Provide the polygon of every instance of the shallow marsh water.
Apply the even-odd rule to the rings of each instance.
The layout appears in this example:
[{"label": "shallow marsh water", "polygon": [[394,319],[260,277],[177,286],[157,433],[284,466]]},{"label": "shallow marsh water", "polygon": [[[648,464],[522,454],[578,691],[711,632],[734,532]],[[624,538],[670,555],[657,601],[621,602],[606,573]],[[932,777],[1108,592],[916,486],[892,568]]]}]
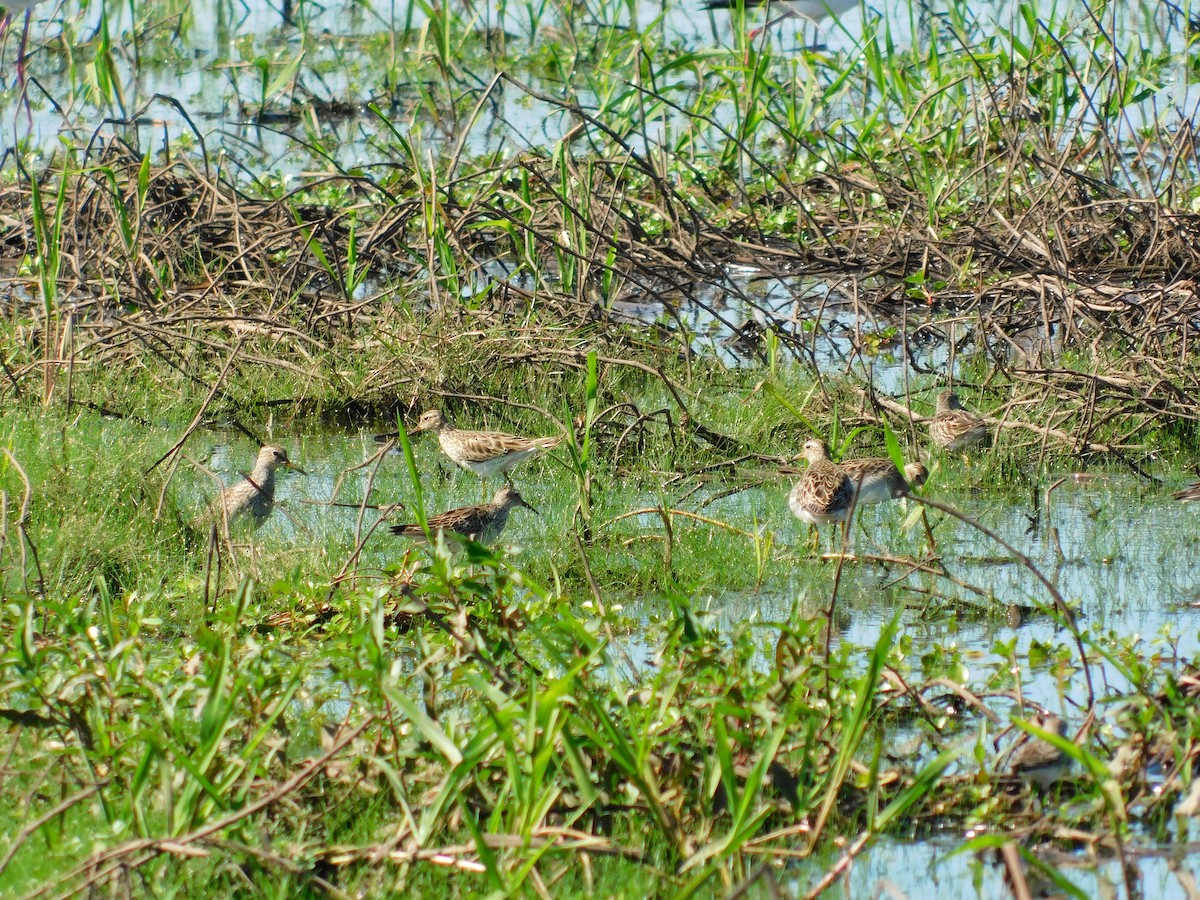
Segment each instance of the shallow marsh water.
[{"label": "shallow marsh water", "polygon": [[[968,854],[952,855],[960,843],[953,838],[906,842],[889,839],[880,840],[850,871],[844,883],[846,897],[949,897],[982,900],[1012,896],[1005,883],[1001,865],[982,862]],[[1134,864],[1137,874],[1135,884],[1145,897],[1185,900],[1194,896],[1194,880],[1200,867],[1190,857],[1195,848],[1165,848],[1160,852],[1138,857]],[[1086,897],[1124,897],[1124,884],[1118,862],[1109,861],[1094,867],[1085,860],[1064,854],[1056,854],[1047,859],[1080,889]],[[1030,888],[1037,887],[1036,879],[1031,879]]]},{"label": "shallow marsh water", "polygon": [[[401,78],[383,112],[392,125],[441,153],[460,144],[467,158],[551,147],[576,125],[572,119],[551,104],[502,85],[464,134],[450,130],[440,114],[431,114],[421,85],[407,83],[404,58],[415,51],[392,40],[392,34],[415,34],[421,47],[434,40],[427,15],[417,4],[381,3],[296,4],[300,27],[287,27],[271,4],[203,0],[181,16],[178,11],[144,21],[144,5],[106,3],[41,5],[35,9],[31,37],[35,49],[29,68],[38,81],[31,124],[27,124],[15,91],[0,92],[3,145],[28,136],[35,147],[52,150],[62,134],[132,137],[147,152],[202,136],[211,155],[224,150],[246,173],[271,177],[295,175],[336,164],[342,168],[375,167],[398,148],[390,137],[390,125],[366,111],[367,102],[381,102],[380,82]],[[697,15],[692,2],[660,4],[601,4],[593,18],[580,23],[559,21],[564,12],[544,6],[536,13],[519,3],[484,4],[475,14],[464,13],[452,37],[456,54],[478,55],[500,33],[517,56],[535,56],[542,43],[577,27],[623,30],[639,26],[653,30],[664,46],[704,52],[735,45],[730,18],[724,11]],[[1200,100],[1186,61],[1187,4],[1111,4],[1104,23],[1128,54],[1179,59],[1162,89],[1142,93],[1121,112],[1121,141],[1148,123],[1186,129]],[[855,66],[864,29],[863,10],[853,10],[818,30],[793,21],[775,29],[772,38],[786,55],[800,56],[815,38],[823,53]],[[867,3],[868,18],[891,47],[904,51],[941,11],[935,3]],[[985,37],[998,27],[1023,32],[1022,4],[1000,0],[975,0],[959,10],[975,37]],[[102,34],[115,45],[104,74],[84,73],[72,53],[54,45],[93,39]],[[1074,21],[1081,30],[1091,27],[1086,4],[1041,0],[1030,7],[1040,21]],[[667,108],[633,140],[642,149],[670,141],[671,133],[687,123],[684,113]],[[699,87],[686,67],[671,73],[673,91],[695,92]],[[561,86],[534,67],[520,77],[553,94]],[[572,88],[585,109],[604,105],[584,81]],[[295,65],[297,109],[280,102],[293,80],[275,81]],[[99,124],[107,116],[131,115],[147,104],[146,111],[131,127]],[[481,92],[494,74],[485,63],[470,74]],[[713,122],[726,127],[737,119],[733,109],[716,110]],[[177,98],[200,132],[197,136],[181,111],[155,96]],[[714,148],[724,142],[724,134],[715,129],[704,132]],[[1140,158],[1153,172],[1171,161]],[[806,64],[793,73],[797,81],[812,77]],[[272,102],[262,120],[256,115],[265,98]],[[833,122],[842,111],[835,106],[823,114]],[[301,114],[309,98],[321,109]],[[948,53],[960,50],[954,39],[945,40]],[[421,70],[422,77],[438,81],[438,72]],[[140,12],[136,30],[130,18],[131,8]],[[110,84],[106,97],[96,83]],[[45,103],[41,89],[57,102]]]},{"label": "shallow marsh water", "polygon": [[[946,495],[936,473],[926,492],[974,517],[1025,552],[1079,612],[1082,630],[1101,645],[1112,635],[1158,645],[1160,653],[1190,655],[1200,652],[1200,584],[1189,564],[1200,538],[1200,508],[1170,500],[1169,488],[1119,473],[1099,473],[1078,482],[1068,477],[1046,498],[1044,487],[1060,480],[1054,475],[1044,480],[1040,516],[1032,526],[1032,494],[987,483]],[[834,639],[867,653],[898,608],[904,607],[903,628],[914,661],[929,655],[932,676],[948,670],[974,690],[1016,688],[1015,679],[997,685],[996,676],[1012,666],[1025,698],[1079,721],[1085,698],[1084,681],[1030,652],[1068,641],[1050,615],[1031,608],[1044,600],[1044,590],[1001,548],[968,526],[930,511],[943,562],[957,577],[993,593],[985,599],[928,575],[905,575],[901,564],[847,563],[841,586]],[[742,529],[774,532],[777,544],[760,588],[728,587],[723,563],[701,574],[702,585],[690,598],[694,610],[712,618],[723,635],[738,627],[753,627],[761,639],[767,667],[776,624],[787,619],[796,605],[816,618],[826,606],[835,563],[807,556],[808,534],[789,516],[785,501],[789,480],[736,494],[707,507],[703,513]],[[313,533],[309,539],[284,517],[276,515],[256,536],[265,547],[308,543],[327,548],[352,546],[357,510],[313,505],[330,499],[339,474],[380,449],[368,432],[272,435],[290,448],[310,477],[286,476],[278,492],[287,509]],[[846,881],[849,896],[873,896],[879,889],[916,897],[933,883],[946,896],[994,897],[1003,893],[1001,869],[971,855],[951,855],[966,836],[951,834],[911,842],[882,840],[857,860]],[[551,459],[518,470],[517,483],[542,516],[515,514],[502,540],[516,552],[515,563],[541,577],[568,564],[574,545],[565,539],[573,494],[567,473]],[[901,556],[920,553],[923,531],[919,526],[901,529],[909,503],[864,509],[851,538],[854,551]],[[429,510],[477,502],[493,489],[442,461],[433,440],[415,443]],[[605,581],[606,602],[620,606],[627,625],[618,636],[638,665],[655,664],[639,630],[673,613],[663,593],[623,590],[619,580]],[[1146,896],[1186,896],[1187,848],[1168,844],[1160,853],[1137,856],[1136,867]],[[753,555],[748,540],[677,518],[676,542],[750,565]],[[403,458],[395,453],[382,458],[374,477],[373,503],[412,502]],[[1121,875],[1115,862],[1089,871],[1080,857],[1053,860],[1091,897],[1117,890]],[[656,506],[661,497],[636,486],[606,492],[596,521],[619,515],[622,510]],[[363,570],[382,569],[402,556],[406,544],[382,532],[367,544]],[[1100,659],[1093,664],[1093,678],[1108,699],[1132,690],[1119,670]],[[228,476],[252,450],[244,439],[225,446],[218,436],[212,466]],[[361,499],[369,470],[345,478],[338,498],[347,503]],[[622,521],[621,537],[661,532],[653,516]],[[656,564],[660,545],[652,540],[630,552]],[[980,720],[969,713],[961,716],[964,740],[979,731]],[[1010,604],[1025,607],[1024,622],[1014,629],[1006,613]],[[929,587],[956,601],[928,600]],[[582,618],[592,614],[582,602],[576,612]],[[989,746],[999,729],[987,730]]]},{"label": "shallow marsh water", "polygon": [[[924,493],[956,506],[1025,552],[1080,614],[1080,626],[1097,638],[1108,632],[1154,641],[1169,635],[1182,656],[1200,651],[1200,580],[1187,561],[1200,541],[1200,507],[1170,500],[1170,487],[1145,484],[1131,475],[1100,473],[1082,485],[1059,486],[1043,504],[1040,519],[1032,530],[1033,504],[987,485],[962,496],[940,492],[936,476]],[[904,606],[916,653],[954,640],[968,656],[987,662],[997,639],[1016,636],[1022,657],[1032,642],[1046,643],[1063,637],[1052,617],[1034,608],[1044,602],[1044,589],[1004,549],[968,526],[930,510],[941,561],[952,574],[993,594],[987,599],[926,574],[905,575],[903,565],[864,561],[847,563],[838,599],[843,612],[836,637],[857,646],[871,647],[897,607]],[[351,546],[366,480],[375,478],[370,504],[413,503],[403,459],[396,451],[381,459],[375,472],[368,468],[345,476],[336,499],[333,492],[340,474],[379,451],[370,433],[325,433],[274,436],[310,474],[283,476],[276,496],[289,515],[274,515],[255,537],[266,546],[301,544]],[[777,483],[744,491],[705,508],[704,514],[746,531],[772,532],[776,547],[760,588],[730,590],[719,567],[700,573],[702,587],[694,606],[724,624],[784,622],[796,602],[815,613],[826,605],[835,561],[808,557],[808,533],[786,510],[791,480],[781,477]],[[575,548],[564,540],[575,494],[562,465],[548,458],[519,469],[515,482],[541,515],[516,511],[500,541],[517,551],[517,564],[564,568]],[[924,534],[919,524],[900,527],[913,501],[861,509],[851,536],[851,552],[907,557],[920,553]],[[432,438],[415,443],[423,474],[425,506],[430,513],[489,499],[496,486],[457,470],[440,457]],[[678,543],[725,544],[736,558],[752,556],[748,539],[680,518]],[[593,520],[601,523],[631,509],[656,507],[663,497],[634,488],[607,490]],[[210,457],[213,470],[231,480],[251,456],[248,441],[230,445],[218,438]],[[413,545],[380,531],[366,546],[363,565],[383,568]],[[659,596],[626,593],[619,598],[630,618],[641,621],[664,612]],[[658,517],[649,514],[611,526],[623,537],[662,532]],[[1058,705],[1058,689],[1035,679],[1025,686],[1031,700],[1052,707]],[[207,479],[184,475],[179,489],[186,505],[212,489]],[[1024,609],[1023,623],[1013,630],[1006,611],[1011,604]],[[1103,668],[1105,683],[1123,691],[1120,673]],[[412,515],[398,508],[388,522],[411,521]],[[929,587],[945,595],[953,604],[926,597]],[[372,525],[379,512],[367,508],[364,525]],[[660,554],[657,543],[643,554],[655,560]],[[821,536],[823,550],[832,547],[830,532]],[[619,594],[620,583],[605,585]]]}]

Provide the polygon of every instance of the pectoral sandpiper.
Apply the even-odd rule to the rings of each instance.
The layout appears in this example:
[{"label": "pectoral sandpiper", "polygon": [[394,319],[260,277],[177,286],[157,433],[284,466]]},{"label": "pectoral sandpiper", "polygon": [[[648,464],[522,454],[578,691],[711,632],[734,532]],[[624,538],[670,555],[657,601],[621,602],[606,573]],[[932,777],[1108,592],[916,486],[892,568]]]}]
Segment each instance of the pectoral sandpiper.
[{"label": "pectoral sandpiper", "polygon": [[928,478],[928,470],[921,462],[913,462],[905,465],[903,475],[890,459],[874,457],[843,460],[837,464],[849,477],[856,492],[856,505],[871,505],[906,496],[912,488],[920,488]]},{"label": "pectoral sandpiper", "polygon": [[938,396],[935,416],[928,425],[931,438],[936,445],[948,451],[965,450],[983,441],[987,435],[987,425],[977,416],[962,408],[956,393],[947,389]]},{"label": "pectoral sandpiper", "polygon": [[439,410],[434,409],[424,412],[418,423],[417,431],[431,431],[436,433],[441,450],[451,461],[482,478],[502,473],[507,481],[511,469],[530,458],[556,446],[563,440],[563,436],[529,438],[497,432],[470,431],[457,429]]},{"label": "pectoral sandpiper", "polygon": [[790,493],[788,499],[789,507],[794,515],[803,521],[816,526],[847,521],[853,509],[855,500],[855,487],[848,474],[830,459],[828,449],[823,441],[813,438],[805,442],[802,453],[810,465]]},{"label": "pectoral sandpiper", "polygon": [[[505,486],[496,492],[491,502],[454,509],[430,517],[427,521],[429,532],[434,535],[440,532],[451,531],[483,543],[491,543],[504,528],[511,510],[517,507],[523,507],[537,513],[535,509],[525,501],[513,486]],[[422,543],[426,542],[426,534],[419,524],[412,523],[391,526],[392,533],[413,539]]]},{"label": "pectoral sandpiper", "polygon": [[224,489],[220,497],[220,505],[216,507],[218,514],[223,514],[230,525],[248,522],[256,529],[266,521],[274,509],[275,473],[279,468],[290,468],[302,474],[307,474],[298,466],[290,461],[285,449],[277,445],[268,444],[261,447],[251,474],[237,483]]},{"label": "pectoral sandpiper", "polygon": [[[1065,776],[1071,766],[1071,759],[1064,751],[1042,739],[1029,734],[1029,739],[1021,745],[1013,756],[1010,767],[1012,773],[1045,791]],[[1045,714],[1034,718],[1034,724],[1046,731],[1053,733],[1067,739],[1067,723],[1061,717],[1051,714]]]}]

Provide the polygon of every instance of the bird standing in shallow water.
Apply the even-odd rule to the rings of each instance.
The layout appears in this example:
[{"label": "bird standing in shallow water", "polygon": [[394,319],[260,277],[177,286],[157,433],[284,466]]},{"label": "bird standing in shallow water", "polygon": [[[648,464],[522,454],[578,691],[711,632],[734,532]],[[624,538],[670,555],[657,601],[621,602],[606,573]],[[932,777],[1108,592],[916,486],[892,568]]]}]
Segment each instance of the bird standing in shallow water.
[{"label": "bird standing in shallow water", "polygon": [[528,438],[497,432],[490,432],[459,430],[437,409],[424,412],[418,423],[417,431],[431,431],[436,433],[441,451],[454,463],[482,478],[487,478],[498,473],[509,479],[508,471],[532,457],[555,447],[564,439],[560,436],[554,437]]},{"label": "bird standing in shallow water", "polygon": [[[513,486],[505,486],[495,493],[492,502],[454,509],[431,517],[427,521],[429,533],[436,536],[439,532],[451,531],[485,544],[493,541],[504,529],[510,511],[517,507],[523,507],[537,514],[537,510],[525,501]],[[421,543],[427,542],[426,533],[418,523],[391,525],[392,533],[413,539]]]},{"label": "bird standing in shallow water", "polygon": [[[1071,759],[1064,751],[1042,739],[1029,734],[1029,740],[1022,744],[1013,757],[1009,767],[1012,773],[1045,791],[1065,776],[1071,765]],[[1035,718],[1034,724],[1046,731],[1067,739],[1067,723],[1060,717],[1049,713]]]},{"label": "bird standing in shallow water", "polygon": [[791,491],[788,498],[789,507],[794,515],[803,521],[816,526],[847,521],[853,509],[855,497],[855,488],[848,474],[830,459],[828,449],[823,441],[813,438],[805,442],[802,453],[809,463],[807,470]]},{"label": "bird standing in shallow water", "polygon": [[237,483],[226,488],[220,496],[220,505],[217,509],[218,515],[223,515],[231,527],[246,521],[257,529],[267,520],[274,508],[275,474],[279,468],[290,468],[302,474],[308,474],[289,460],[286,450],[278,445],[268,444],[261,448],[251,474]]},{"label": "bird standing in shallow water", "polygon": [[905,465],[903,475],[889,458],[873,458],[843,460],[837,464],[849,477],[856,493],[856,506],[869,505],[903,497],[909,494],[912,488],[920,488],[928,478],[928,470],[921,462],[913,462]]},{"label": "bird standing in shallow water", "polygon": [[965,450],[983,441],[987,435],[987,425],[981,419],[962,407],[955,392],[948,390],[938,395],[935,417],[929,422],[929,430],[931,438],[936,445],[948,451]]}]

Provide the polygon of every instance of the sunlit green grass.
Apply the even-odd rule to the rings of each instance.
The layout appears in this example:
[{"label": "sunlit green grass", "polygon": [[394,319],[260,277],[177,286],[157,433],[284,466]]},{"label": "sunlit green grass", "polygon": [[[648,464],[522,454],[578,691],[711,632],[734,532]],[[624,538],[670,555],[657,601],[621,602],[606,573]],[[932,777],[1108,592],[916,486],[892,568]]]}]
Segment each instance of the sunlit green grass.
[{"label": "sunlit green grass", "polygon": [[[35,716],[13,722],[14,758],[23,760],[6,793],[39,813],[100,779],[103,788],[39,828],[1,877],[14,890],[45,883],[98,849],[140,836],[180,836],[230,814],[323,750],[322,726],[378,715],[372,739],[273,812],[228,829],[209,857],[162,856],[139,871],[183,890],[250,883],[304,885],[315,875],[369,891],[520,883],[531,859],[568,892],[588,889],[573,852],[501,848],[483,872],[451,872],[424,864],[370,866],[344,858],[332,869],[322,859],[340,846],[374,846],[397,829],[406,803],[423,824],[426,846],[473,844],[468,812],[485,833],[512,835],[530,826],[595,828],[595,819],[545,811],[548,797],[581,798],[581,771],[603,772],[604,806],[646,796],[648,772],[675,785],[689,832],[714,840],[738,833],[717,867],[685,875],[677,867],[700,847],[675,835],[670,818],[637,801],[631,811],[600,815],[613,823],[603,838],[644,856],[595,866],[592,887],[650,868],[650,882],[666,893],[694,883],[702,894],[748,872],[742,841],[793,820],[772,788],[756,788],[742,825],[714,805],[714,786],[728,767],[751,765],[784,727],[779,763],[790,772],[813,772],[799,799],[814,816],[837,778],[836,748],[865,763],[890,727],[865,708],[865,731],[849,730],[851,697],[872,650],[840,636],[826,676],[821,636],[835,562],[812,558],[806,533],[786,511],[786,476],[703,507],[702,498],[725,484],[666,486],[661,472],[701,462],[712,450],[648,431],[641,455],[614,455],[610,439],[597,442],[590,540],[577,533],[578,484],[561,450],[518,471],[518,483],[542,516],[516,514],[501,542],[519,549],[504,561],[439,560],[380,533],[365,546],[357,581],[330,587],[353,546],[355,512],[299,502],[326,499],[336,476],[377,450],[368,437],[345,432],[278,435],[312,476],[288,475],[279,490],[299,529],[279,513],[213,574],[207,607],[202,597],[208,557],[190,524],[213,486],[206,475],[184,465],[165,494],[164,515],[153,516],[162,474],[144,474],[181,430],[81,412],[68,419],[30,406],[6,422],[3,444],[24,469],[32,487],[27,532],[38,552],[44,580],[20,572],[16,527],[5,532],[3,630],[13,637],[3,663],[1,708]],[[985,599],[974,614],[904,590],[904,585],[957,593],[933,576],[900,576],[905,564],[847,563],[833,624],[839,636],[870,622],[877,633],[902,606],[912,629],[886,639],[879,649],[908,678],[979,678],[979,659],[955,639],[954,620],[989,622]],[[1015,461],[1000,451],[939,459],[928,490],[998,528],[1019,512],[1026,488],[1010,484]],[[760,440],[784,458],[806,427],[749,385],[745,393],[703,405],[711,427]],[[850,538],[854,552],[920,558],[927,548],[909,503],[862,510]],[[477,478],[451,468],[428,437],[413,444],[427,510],[477,502],[486,492]],[[941,558],[954,573],[987,589],[1021,573],[976,559],[998,551],[932,513]],[[829,837],[871,828],[909,834],[905,820],[864,816],[900,798],[860,773],[838,792],[849,806]],[[254,455],[249,439],[203,428],[187,447],[205,465],[215,444],[230,444],[219,473],[229,478]],[[415,503],[405,459],[396,453],[380,460],[371,501]],[[1098,494],[1093,553],[1122,554],[1112,498]],[[503,416],[462,408],[461,422],[545,433],[546,421],[528,410]],[[481,775],[456,803],[448,792],[474,769],[450,767],[437,727],[463,752],[477,747]],[[1030,650],[1030,671],[1070,672],[1071,647],[1050,641]],[[829,410],[799,383],[788,385],[806,419],[829,425]],[[663,506],[703,515],[727,527],[672,515],[669,542],[661,512],[624,513]],[[957,745],[953,730],[925,736],[926,761]],[[1100,639],[1125,665],[1140,666],[1143,647]],[[22,494],[21,479],[7,457],[0,485],[11,503]],[[291,876],[263,857],[245,857],[241,844],[266,849],[297,866]],[[941,787],[904,768],[923,801],[936,804]],[[1105,607],[1079,595],[1073,575],[1063,586],[1103,623]],[[361,501],[366,482],[357,475],[344,481],[342,500]],[[676,756],[700,767],[686,778],[655,761]],[[883,452],[867,430],[854,436],[854,453]],[[1003,656],[989,680],[1000,689],[1012,678]],[[984,783],[954,803],[986,802]],[[581,408],[587,386],[577,383],[567,409]],[[1036,583],[1028,579],[1014,589],[1037,599]],[[232,857],[250,865],[240,876],[227,867]],[[530,775],[552,757],[552,774]],[[592,760],[579,771],[573,752]],[[420,714],[437,709],[436,727]]]},{"label": "sunlit green grass", "polygon": [[[201,107],[298,116],[287,164],[257,169],[273,152],[238,143],[237,202],[277,204],[298,234],[259,265],[189,242],[164,258],[141,243],[174,225],[152,190],[175,163],[146,144],[124,159],[83,154],[81,143],[25,152],[0,174],[14,188],[40,172],[37,193],[1,221],[17,284],[0,329],[0,448],[0,708],[7,726],[3,841],[26,840],[0,875],[0,893],[44,888],[95,853],[143,839],[94,889],[139,893],[321,893],[402,894],[727,895],[769,860],[793,884],[811,888],[852,840],[1029,824],[993,781],[995,728],[973,707],[951,714],[937,678],[988,691],[1000,717],[1034,681],[1078,702],[1079,660],[1031,573],[962,522],[930,512],[937,556],[910,502],[861,511],[848,543],[857,561],[821,559],[785,507],[797,448],[814,432],[850,456],[888,452],[864,363],[847,378],[812,370],[799,350],[733,369],[691,354],[692,337],[665,305],[658,330],[604,319],[614,300],[640,299],[680,276],[726,286],[721,263],[773,239],[800,265],[891,285],[933,325],[960,315],[953,300],[1062,264],[1063,279],[1127,265],[1136,231],[1121,211],[1131,199],[1187,211],[1200,178],[1166,118],[1112,135],[1179,73],[1180,61],[1141,6],[1115,26],[1023,7],[1000,29],[955,3],[926,20],[916,5],[866,17],[861,37],[837,52],[746,46],[739,18],[726,45],[681,46],[657,13],[614,1],[576,10],[508,2],[502,23],[452,4],[400,6],[395,29],[327,36],[312,4],[297,4],[297,27],[244,34],[221,3],[217,59],[199,63],[221,86]],[[1193,426],[1184,418],[1150,417],[1135,390],[1089,393],[1065,378],[1051,391],[980,341],[958,347],[953,376],[971,408],[1009,423],[986,450],[927,456],[924,429],[887,413],[903,453],[935,464],[927,491],[1019,543],[1082,610],[1088,653],[1129,696],[1105,692],[1083,749],[1075,802],[1051,804],[1034,837],[1058,827],[1121,831],[1113,798],[1129,797],[1142,834],[1168,840],[1172,808],[1190,790],[1191,768],[1153,795],[1107,781],[1100,763],[1122,741],[1191,759],[1197,732],[1162,608],[1184,615],[1195,530],[1158,484],[1117,486],[1059,506],[1047,483],[1060,472],[1179,474],[1198,457]],[[368,436],[437,404],[464,426],[546,435],[580,422],[572,442],[518,472],[517,484],[542,515],[514,514],[497,558],[479,548],[446,558],[379,531],[349,560],[377,512],[325,507],[336,478],[376,450]],[[142,78],[186,60],[192,14],[158,3],[62,7],[62,35],[41,42],[30,67],[82,134],[141,105]],[[257,450],[233,421],[282,441],[312,475],[283,480],[284,509],[232,551],[210,556],[202,508],[217,487],[201,465],[232,481]],[[427,513],[477,502],[494,490],[442,460],[427,436],[413,459]],[[365,473],[347,474],[338,502],[404,503],[392,521],[413,520],[417,489],[402,456],[381,459],[368,497]],[[1146,348],[1112,328],[1057,355],[1061,375],[1102,376]],[[1195,367],[1166,347],[1138,378],[1185,392]],[[105,346],[122,320],[176,330],[130,349]],[[902,402],[927,415],[944,373],[920,372]],[[287,781],[329,749],[339,725],[364,734],[289,790]],[[210,399],[179,467],[153,466]],[[306,99],[312,87],[367,113],[345,119]],[[173,311],[201,297],[220,313],[178,326]],[[1066,262],[1054,255],[1076,229],[1101,235]],[[1117,633],[1131,605],[1162,635]],[[1175,277],[1180,264],[1166,252],[1135,278]],[[1008,603],[1025,604],[1035,637],[1001,619]],[[314,300],[332,297],[354,312],[311,320]],[[570,827],[595,846],[541,844]],[[502,260],[515,300],[481,261]],[[195,156],[183,126],[171,146]]]}]

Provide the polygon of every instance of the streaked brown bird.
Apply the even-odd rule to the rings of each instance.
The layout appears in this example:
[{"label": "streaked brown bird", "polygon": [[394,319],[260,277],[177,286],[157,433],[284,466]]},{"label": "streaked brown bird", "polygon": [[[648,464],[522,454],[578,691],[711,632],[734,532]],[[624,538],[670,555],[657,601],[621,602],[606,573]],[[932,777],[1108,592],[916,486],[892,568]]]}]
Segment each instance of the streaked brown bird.
[{"label": "streaked brown bird", "polygon": [[441,451],[457,465],[483,478],[502,473],[507,481],[509,470],[530,458],[555,447],[564,440],[562,436],[529,438],[497,432],[458,430],[439,410],[433,409],[423,413],[418,423],[417,431],[431,431],[436,434]]},{"label": "streaked brown bird", "polygon": [[[1064,751],[1040,738],[1029,734],[1029,739],[1018,748],[1010,764],[1010,772],[1045,791],[1067,774],[1072,761]],[[1067,739],[1067,723],[1061,717],[1051,714],[1042,714],[1033,720],[1036,726]]]},{"label": "streaked brown bird", "polygon": [[260,449],[252,473],[237,483],[224,489],[220,497],[219,505],[215,504],[217,515],[223,514],[231,527],[247,523],[257,529],[268,519],[274,508],[274,498],[277,469],[288,468],[303,474],[308,474],[289,459],[285,449],[279,445],[267,444]]},{"label": "streaked brown bird", "polygon": [[871,457],[839,461],[838,465],[849,477],[856,492],[856,505],[871,505],[903,497],[909,494],[912,488],[921,488],[928,478],[928,470],[920,461],[905,464],[903,475],[889,458]]},{"label": "streaked brown bird", "polygon": [[[525,501],[514,487],[507,485],[496,492],[491,502],[454,509],[429,517],[427,521],[430,535],[449,531],[483,543],[489,543],[496,539],[505,527],[510,511],[517,507],[527,508],[536,514],[537,510]],[[392,533],[423,543],[427,543],[426,532],[416,523],[391,525]]]},{"label": "streaked brown bird", "polygon": [[981,442],[986,438],[988,430],[985,422],[974,414],[962,408],[957,393],[947,390],[938,395],[935,417],[929,422],[929,430],[931,438],[936,445],[947,451],[965,450]]},{"label": "streaked brown bird", "polygon": [[808,468],[789,494],[788,503],[793,515],[805,522],[817,526],[847,521],[853,509],[855,497],[855,488],[847,472],[830,460],[828,448],[823,441],[812,437],[804,444],[802,454],[808,461]]}]

